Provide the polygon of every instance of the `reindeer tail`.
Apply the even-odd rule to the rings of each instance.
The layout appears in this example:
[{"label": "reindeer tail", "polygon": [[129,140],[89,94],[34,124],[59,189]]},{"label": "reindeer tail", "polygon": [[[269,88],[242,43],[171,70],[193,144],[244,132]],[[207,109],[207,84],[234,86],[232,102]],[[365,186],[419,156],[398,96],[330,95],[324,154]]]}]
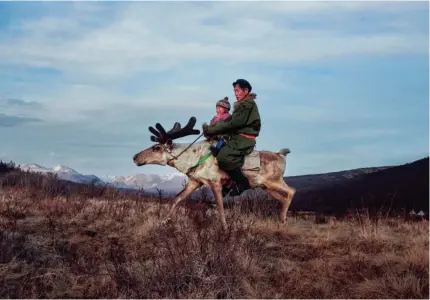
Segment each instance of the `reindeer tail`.
[{"label": "reindeer tail", "polygon": [[279,152],[278,150],[278,154],[282,154],[281,155],[285,156],[292,151],[289,150],[291,149],[285,148],[283,150],[282,148]]}]

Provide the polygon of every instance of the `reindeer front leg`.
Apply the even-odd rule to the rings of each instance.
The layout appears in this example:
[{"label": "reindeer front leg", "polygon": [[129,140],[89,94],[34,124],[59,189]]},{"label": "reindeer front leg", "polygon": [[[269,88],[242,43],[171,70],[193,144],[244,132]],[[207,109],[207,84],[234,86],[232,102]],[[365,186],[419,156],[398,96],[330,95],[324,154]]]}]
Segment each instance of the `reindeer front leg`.
[{"label": "reindeer front leg", "polygon": [[227,229],[227,225],[225,217],[223,203],[222,190],[222,186],[220,182],[214,182],[210,184],[211,189],[215,198],[219,213],[220,216],[223,229],[225,230]]},{"label": "reindeer front leg", "polygon": [[162,222],[162,224],[166,224],[170,219],[176,206],[183,200],[199,187],[201,186],[201,183],[190,178],[186,186],[180,193],[176,195],[173,203],[166,217]]}]

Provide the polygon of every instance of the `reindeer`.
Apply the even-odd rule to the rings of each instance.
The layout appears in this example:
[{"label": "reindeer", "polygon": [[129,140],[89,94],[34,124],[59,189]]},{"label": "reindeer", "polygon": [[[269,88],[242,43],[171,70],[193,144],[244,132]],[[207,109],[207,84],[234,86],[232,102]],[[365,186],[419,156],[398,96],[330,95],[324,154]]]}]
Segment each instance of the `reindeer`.
[{"label": "reindeer", "polygon": [[[162,222],[163,225],[170,220],[176,206],[194,191],[203,185],[210,187],[214,196],[220,216],[223,228],[227,229],[227,225],[224,213],[222,190],[222,185],[230,180],[228,174],[218,167],[217,159],[211,153],[209,149],[212,140],[207,139],[203,141],[195,142],[204,134],[201,134],[193,143],[173,143],[173,140],[187,136],[200,134],[199,130],[193,129],[197,118],[191,117],[183,129],[178,121],[167,133],[158,122],[155,126],[159,131],[150,126],[149,131],[155,135],[150,138],[156,144],[134,155],[132,160],[138,166],[153,164],[173,167],[188,177],[188,182],[182,191],[176,195],[174,200],[166,217]],[[278,153],[254,149],[253,153],[246,156],[242,169],[244,174],[249,181],[251,189],[260,187],[281,203],[279,218],[280,224],[285,224],[287,212],[296,191],[285,183],[283,176],[286,165],[286,155],[290,153],[290,149],[281,149]]]}]

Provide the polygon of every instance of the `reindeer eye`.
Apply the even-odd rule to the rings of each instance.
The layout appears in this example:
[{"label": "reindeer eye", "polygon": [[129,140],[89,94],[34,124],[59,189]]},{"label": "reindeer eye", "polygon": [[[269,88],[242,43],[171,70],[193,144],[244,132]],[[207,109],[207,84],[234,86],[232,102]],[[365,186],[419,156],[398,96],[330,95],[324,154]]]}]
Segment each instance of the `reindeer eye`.
[{"label": "reindeer eye", "polygon": [[154,152],[162,150],[161,149],[161,147],[159,146],[154,146],[153,149]]}]

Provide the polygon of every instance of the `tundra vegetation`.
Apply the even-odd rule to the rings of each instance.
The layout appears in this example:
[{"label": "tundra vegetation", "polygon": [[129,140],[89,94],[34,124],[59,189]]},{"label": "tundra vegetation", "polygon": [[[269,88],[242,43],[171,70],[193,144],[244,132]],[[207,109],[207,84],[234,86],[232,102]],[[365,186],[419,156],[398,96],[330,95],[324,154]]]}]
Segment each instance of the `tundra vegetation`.
[{"label": "tundra vegetation", "polygon": [[0,163],[0,298],[416,298],[429,299],[429,228],[427,220],[406,220],[402,218],[382,217],[372,218],[360,211],[346,218],[337,219],[305,214],[288,215],[286,225],[280,225],[277,219],[281,204],[264,193],[251,193],[240,202],[226,209],[227,230],[223,230],[218,218],[213,216],[219,213],[213,206],[185,200],[177,208],[172,222],[160,227],[160,219],[169,211],[171,200],[159,195],[152,197],[143,196],[139,191],[122,191],[112,188],[66,183],[53,177],[19,171],[13,163]]}]

